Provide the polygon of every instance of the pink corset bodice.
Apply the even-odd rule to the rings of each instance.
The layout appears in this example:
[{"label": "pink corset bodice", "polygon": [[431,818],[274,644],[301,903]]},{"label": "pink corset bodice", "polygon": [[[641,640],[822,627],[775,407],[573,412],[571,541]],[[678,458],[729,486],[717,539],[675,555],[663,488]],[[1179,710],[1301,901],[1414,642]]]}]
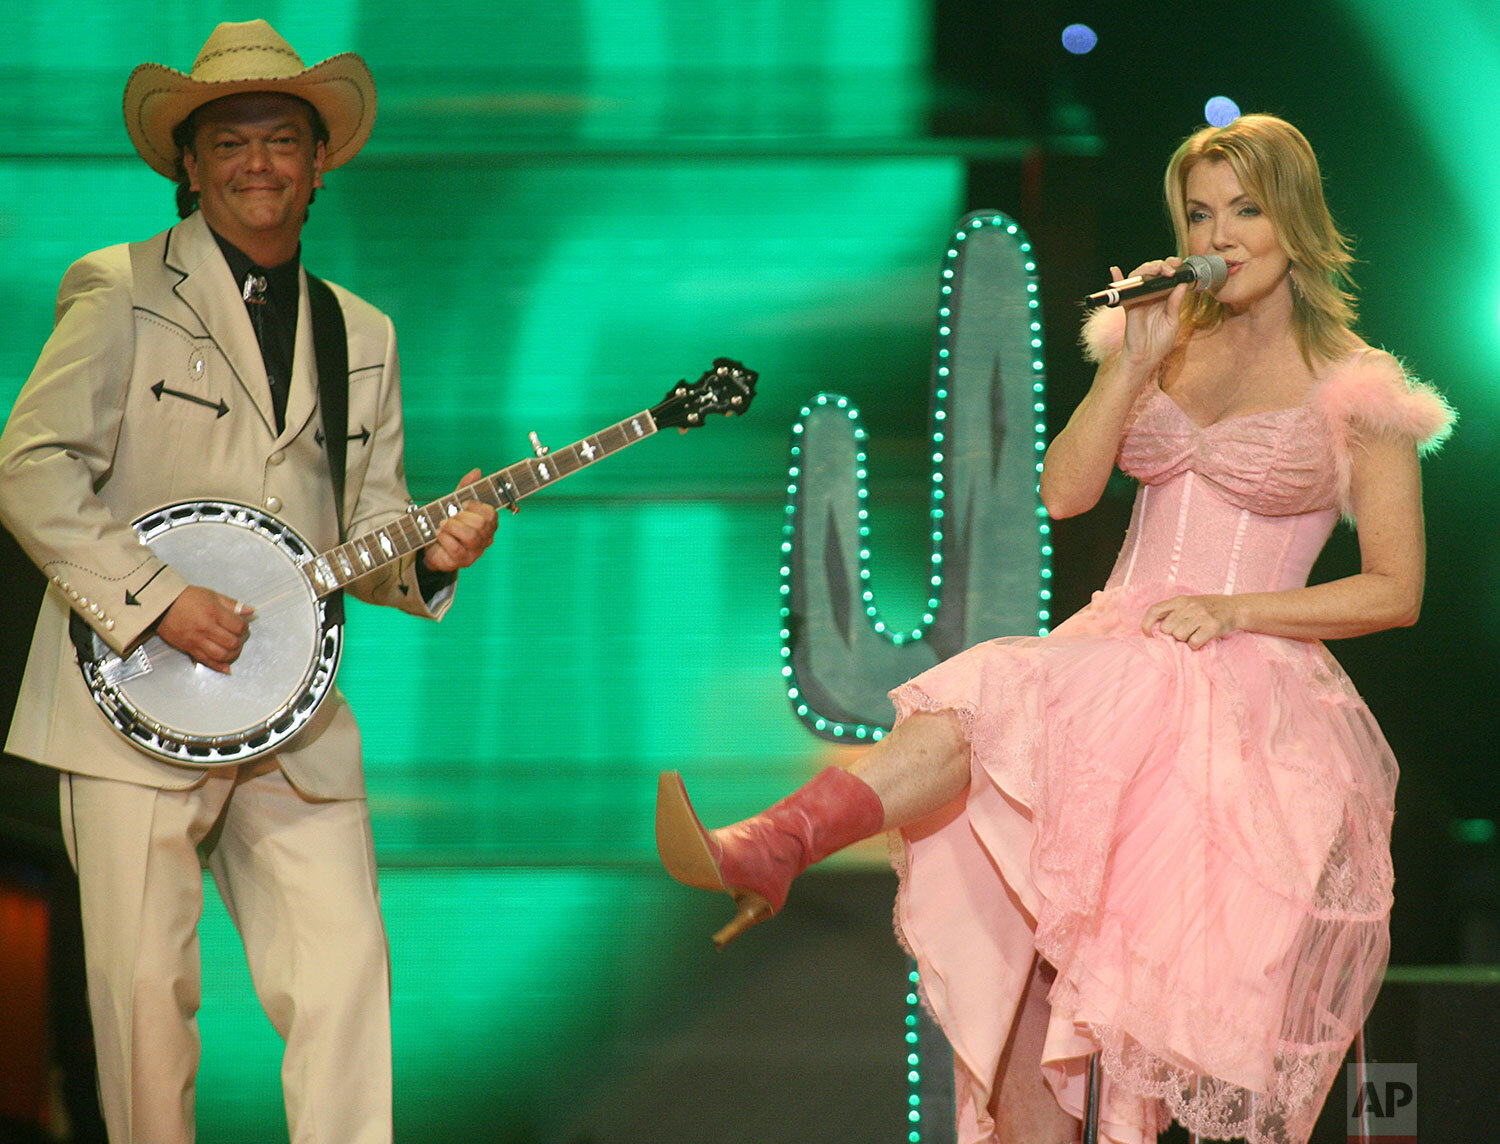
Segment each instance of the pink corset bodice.
[{"label": "pink corset bodice", "polygon": [[1141,482],[1126,539],[1107,586],[1150,583],[1178,584],[1184,591],[1204,593],[1256,592],[1302,587],[1338,516],[1338,477],[1332,439],[1326,419],[1313,404],[1235,417],[1204,427],[1195,424],[1166,394],[1156,389],[1142,402],[1127,429],[1119,454],[1120,468]]}]

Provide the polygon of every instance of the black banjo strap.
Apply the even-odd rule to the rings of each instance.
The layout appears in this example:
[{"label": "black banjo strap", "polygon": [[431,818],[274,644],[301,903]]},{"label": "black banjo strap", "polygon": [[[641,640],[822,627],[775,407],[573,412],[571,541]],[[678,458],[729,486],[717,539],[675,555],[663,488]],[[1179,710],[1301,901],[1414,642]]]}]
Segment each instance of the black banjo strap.
[{"label": "black banjo strap", "polygon": [[[345,538],[344,503],[348,437],[348,380],[349,372],[347,331],[342,309],[333,291],[324,281],[308,273],[307,278],[322,424],[333,487],[340,542]],[[329,596],[328,607],[332,621],[341,623],[343,619],[342,590]]]},{"label": "black banjo strap", "polygon": [[308,274],[307,278],[319,392],[319,405],[334,490],[340,542],[345,538],[344,503],[347,452],[348,390],[348,352],[347,331],[341,307],[331,288],[320,279]]}]

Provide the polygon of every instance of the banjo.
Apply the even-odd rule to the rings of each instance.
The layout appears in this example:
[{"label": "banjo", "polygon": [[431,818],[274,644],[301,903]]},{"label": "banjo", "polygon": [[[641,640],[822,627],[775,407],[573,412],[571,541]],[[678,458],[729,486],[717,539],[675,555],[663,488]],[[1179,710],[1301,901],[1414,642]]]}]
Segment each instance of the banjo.
[{"label": "banjo", "polygon": [[227,500],[189,500],[154,509],[131,523],[142,541],[191,583],[208,586],[254,607],[253,630],[229,676],[203,667],[153,634],[122,659],[74,614],[71,623],[80,666],[91,697],[112,726],[138,748],[169,763],[205,768],[239,764],[276,751],[306,725],[333,687],[342,648],[342,602],[338,593],[344,586],[434,541],[444,518],[458,513],[463,503],[477,501],[515,512],[521,499],[665,428],[694,429],[712,414],[738,415],[749,409],[759,374],[722,357],[694,383],[680,382],[657,404],[558,451],[549,451],[532,432],[533,455],[423,506],[414,506],[394,520],[319,554],[289,525],[260,508]]}]

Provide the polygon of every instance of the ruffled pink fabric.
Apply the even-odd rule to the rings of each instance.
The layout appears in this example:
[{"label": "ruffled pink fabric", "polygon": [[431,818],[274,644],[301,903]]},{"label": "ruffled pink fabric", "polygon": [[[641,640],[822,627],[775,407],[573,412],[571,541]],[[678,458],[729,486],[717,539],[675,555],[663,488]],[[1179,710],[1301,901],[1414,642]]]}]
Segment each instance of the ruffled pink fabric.
[{"label": "ruffled pink fabric", "polygon": [[963,800],[903,832],[897,929],[920,965],[926,999],[954,1045],[963,1144],[996,1140],[990,1111],[1001,1056],[1032,955],[1039,952],[1057,969],[1044,1070],[1065,1109],[1080,1112],[1083,1057],[1099,1046],[1107,1072],[1104,1137],[1119,1144],[1142,1144],[1174,1118],[1211,1138],[1245,1137],[1253,1144],[1303,1144],[1384,974],[1392,880],[1388,841],[1398,767],[1375,721],[1345,674],[1321,644],[1239,631],[1195,651],[1169,637],[1143,635],[1139,621],[1149,604],[1182,592],[1266,591],[1300,586],[1348,499],[1348,457],[1365,432],[1397,433],[1431,443],[1447,432],[1452,416],[1436,393],[1408,381],[1390,355],[1362,351],[1329,370],[1303,406],[1197,427],[1156,387],[1137,406],[1121,448],[1121,466],[1142,482],[1129,532],[1106,590],[1047,637],[992,640],[942,663],[892,693],[900,722],[921,711],[955,711],[971,744],[972,782]]},{"label": "ruffled pink fabric", "polygon": [[[1304,1141],[1384,970],[1391,876],[1387,844],[1397,766],[1368,710],[1321,645],[1235,634],[1196,652],[1170,639],[1141,635],[1140,614],[1166,592],[1165,585],[1112,589],[1045,639],[996,640],[948,661],[895,692],[901,719],[921,710],[957,710],[969,733],[975,776],[963,812],[938,833],[909,840],[908,882],[900,903],[900,925],[925,977],[951,982],[940,1018],[967,1073],[971,1100],[987,1104],[1004,1036],[968,1028],[986,1017],[966,1004],[974,987],[952,980],[986,972],[973,953],[990,946],[987,919],[966,923],[972,880],[999,877],[1034,920],[1033,947],[1060,971],[1051,996],[1056,1038],[1082,1024],[1105,1052],[1117,1139],[1153,1138],[1171,1115],[1215,1139],[1244,1135],[1255,1141]],[[943,831],[972,834],[992,868],[953,861]],[[1017,809],[1032,820],[1031,836],[1015,837]],[[1082,1066],[1052,1059],[1059,1080]]]}]

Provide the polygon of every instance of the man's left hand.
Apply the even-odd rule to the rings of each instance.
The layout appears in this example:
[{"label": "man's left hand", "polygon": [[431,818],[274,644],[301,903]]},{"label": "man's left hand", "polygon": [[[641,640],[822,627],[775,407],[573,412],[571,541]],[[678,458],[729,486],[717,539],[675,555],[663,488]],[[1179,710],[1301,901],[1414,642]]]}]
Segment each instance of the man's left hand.
[{"label": "man's left hand", "polygon": [[[424,550],[424,562],[429,570],[440,573],[455,572],[473,564],[491,543],[496,529],[497,513],[494,507],[476,500],[462,501],[459,513],[445,519],[434,542]],[[455,491],[461,490],[481,477],[481,470],[475,467],[461,479]]]}]

